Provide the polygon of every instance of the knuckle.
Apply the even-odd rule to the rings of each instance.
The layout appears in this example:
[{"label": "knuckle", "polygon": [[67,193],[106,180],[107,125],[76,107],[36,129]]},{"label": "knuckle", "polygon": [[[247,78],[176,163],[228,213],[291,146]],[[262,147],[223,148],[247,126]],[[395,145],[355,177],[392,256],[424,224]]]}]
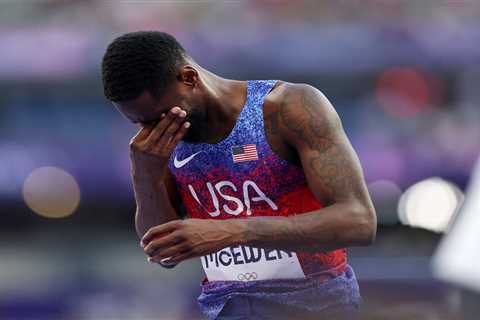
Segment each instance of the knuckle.
[{"label": "knuckle", "polygon": [[183,240],[182,235],[182,233],[177,231],[176,231],[171,234],[171,240],[173,243],[177,243],[182,241]]},{"label": "knuckle", "polygon": [[178,232],[177,235],[177,239],[181,241],[183,241],[187,240],[187,236],[186,236],[185,232]]},{"label": "knuckle", "polygon": [[173,223],[173,227],[176,228],[182,228],[183,224],[183,221],[181,220],[175,220]]},{"label": "knuckle", "polygon": [[185,242],[188,247],[186,248],[190,250],[191,250],[195,248],[195,242],[189,239],[188,238]]},{"label": "knuckle", "polygon": [[152,240],[149,245],[151,246],[151,249],[155,249],[158,245],[158,240],[156,239],[152,239]]},{"label": "knuckle", "polygon": [[154,228],[151,228],[144,234],[143,239],[148,242],[149,241],[151,241],[153,236],[154,235],[156,231],[156,227],[152,227]]},{"label": "knuckle", "polygon": [[177,123],[175,123],[171,125],[165,132],[165,134],[171,136],[175,133],[178,128],[178,127]]},{"label": "knuckle", "polygon": [[191,248],[190,253],[192,255],[196,255],[200,254],[200,251],[198,247],[191,247],[190,250]]},{"label": "knuckle", "polygon": [[150,227],[145,234],[144,238],[145,237],[150,237],[156,232],[157,228],[157,226],[153,226],[155,227]]},{"label": "knuckle", "polygon": [[154,245],[150,244],[148,245],[144,248],[144,252],[148,254],[150,254],[153,250],[153,246]]}]

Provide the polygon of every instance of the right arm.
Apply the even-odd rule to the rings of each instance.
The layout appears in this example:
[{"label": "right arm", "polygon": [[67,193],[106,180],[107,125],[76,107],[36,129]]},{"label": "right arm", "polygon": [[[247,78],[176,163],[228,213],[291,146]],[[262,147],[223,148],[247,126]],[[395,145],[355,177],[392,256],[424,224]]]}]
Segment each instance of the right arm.
[{"label": "right arm", "polygon": [[180,206],[181,198],[176,188],[174,178],[168,168],[165,179],[156,179],[152,177],[140,177],[137,175],[132,175],[133,185],[137,207],[135,217],[135,225],[137,234],[141,238],[151,227],[181,218],[180,211]]},{"label": "right arm", "polygon": [[181,199],[176,187],[174,178],[167,165],[173,149],[185,134],[190,124],[184,121],[186,113],[176,106],[170,110],[167,115],[163,115],[160,121],[154,125],[146,125],[130,140],[130,156],[132,168],[132,179],[136,203],[136,213],[135,222],[137,234],[141,238],[151,227],[180,218],[180,209]]}]

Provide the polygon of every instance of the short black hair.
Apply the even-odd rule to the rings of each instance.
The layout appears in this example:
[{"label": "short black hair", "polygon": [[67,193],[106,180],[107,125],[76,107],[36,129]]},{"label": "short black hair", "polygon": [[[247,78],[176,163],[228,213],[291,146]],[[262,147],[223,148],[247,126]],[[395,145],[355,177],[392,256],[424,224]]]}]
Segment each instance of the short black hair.
[{"label": "short black hair", "polygon": [[185,50],[177,41],[173,36],[164,32],[154,31],[139,31],[125,34],[113,40],[107,48],[102,61],[102,76],[105,96],[112,101],[124,101],[134,99],[141,95],[146,89],[156,97],[160,97],[165,88],[175,79],[177,70],[180,64],[185,61]]}]

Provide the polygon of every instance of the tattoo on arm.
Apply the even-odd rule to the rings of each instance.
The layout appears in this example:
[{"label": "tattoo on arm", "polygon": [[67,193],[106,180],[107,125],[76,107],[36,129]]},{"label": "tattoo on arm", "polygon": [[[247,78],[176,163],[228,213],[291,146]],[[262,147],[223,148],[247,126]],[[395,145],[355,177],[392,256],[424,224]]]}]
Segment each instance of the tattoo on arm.
[{"label": "tattoo on arm", "polygon": [[[370,216],[370,212],[374,212],[364,181],[363,174],[358,159],[343,130],[340,120],[326,98],[317,90],[306,86],[302,91],[285,96],[283,103],[279,105],[278,113],[272,113],[266,122],[266,131],[276,128],[289,145],[295,148],[300,157],[309,186],[311,190],[324,207],[311,213],[264,221],[247,219],[247,241],[260,246],[313,252],[333,250],[364,242],[371,236],[375,218]],[[363,207],[368,210],[356,210]]]},{"label": "tattoo on arm", "polygon": [[[360,243],[367,243],[372,235],[372,225],[376,219],[369,214],[374,211],[364,181],[362,171],[357,157],[344,132],[339,118],[326,98],[317,90],[306,86],[301,92],[297,91],[284,96],[276,112],[266,117],[265,130],[270,133],[277,129],[286,143],[295,149],[300,157],[309,186],[311,190],[324,207],[313,212],[272,220],[247,220],[247,242],[258,246],[315,252],[322,251],[329,251]],[[370,210],[356,210],[363,207]]]},{"label": "tattoo on arm", "polygon": [[312,175],[314,183],[311,187],[315,189],[315,193],[327,206],[335,200],[351,194],[364,200],[365,195],[361,170],[358,164],[356,155],[349,143],[344,133],[338,116],[328,109],[330,114],[326,116],[324,108],[320,108],[319,104],[325,104],[324,99],[317,91],[310,89],[304,89],[299,104],[291,105],[283,104],[280,108],[280,114],[283,124],[290,133],[295,136],[297,141],[302,141],[308,149],[303,160],[304,169]]},{"label": "tattoo on arm", "polygon": [[265,118],[264,125],[267,136],[275,136],[279,133],[278,122],[278,111],[271,111]]}]

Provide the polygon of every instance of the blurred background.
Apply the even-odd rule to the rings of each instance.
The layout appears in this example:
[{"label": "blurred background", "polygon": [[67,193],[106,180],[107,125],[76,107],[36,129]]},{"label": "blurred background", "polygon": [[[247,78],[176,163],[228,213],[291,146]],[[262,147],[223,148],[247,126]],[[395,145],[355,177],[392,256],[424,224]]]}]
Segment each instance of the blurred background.
[{"label": "blurred background", "polygon": [[346,130],[361,160],[378,215],[379,226],[376,244],[368,248],[351,248],[350,263],[356,271],[365,302],[364,319],[466,319],[464,289],[436,280],[431,271],[431,256],[462,203],[463,195],[480,149],[480,110],[478,106],[480,73],[480,2],[472,0],[403,1],[387,0],[295,1],[282,0],[240,1],[6,1],[0,3],[0,319],[201,319],[195,300],[200,291],[201,267],[198,261],[186,262],[172,270],[165,270],[146,261],[134,231],[133,220],[135,205],[130,179],[128,140],[138,129],[121,117],[103,96],[100,71],[101,58],[106,47],[113,38],[129,31],[160,30],[173,34],[199,63],[221,76],[237,79],[275,79],[312,84],[324,92],[339,112]]}]

